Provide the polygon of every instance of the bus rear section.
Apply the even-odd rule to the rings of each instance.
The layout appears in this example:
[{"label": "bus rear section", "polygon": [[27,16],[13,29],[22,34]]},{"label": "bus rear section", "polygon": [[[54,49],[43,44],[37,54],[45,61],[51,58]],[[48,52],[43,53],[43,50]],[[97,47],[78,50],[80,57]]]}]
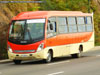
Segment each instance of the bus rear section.
[{"label": "bus rear section", "polygon": [[8,40],[8,53],[9,59],[13,60],[15,64],[20,64],[22,60],[35,60],[33,59],[39,60],[43,59],[45,63],[46,62],[51,62],[52,58],[59,57],[63,56],[70,55],[75,58],[76,58],[80,57],[82,52],[85,52],[89,50],[94,47],[94,33],[93,18],[93,14],[84,13],[80,12],[64,11],[38,11],[34,12],[24,12],[19,14],[15,17],[12,20],[12,22],[10,26]]}]

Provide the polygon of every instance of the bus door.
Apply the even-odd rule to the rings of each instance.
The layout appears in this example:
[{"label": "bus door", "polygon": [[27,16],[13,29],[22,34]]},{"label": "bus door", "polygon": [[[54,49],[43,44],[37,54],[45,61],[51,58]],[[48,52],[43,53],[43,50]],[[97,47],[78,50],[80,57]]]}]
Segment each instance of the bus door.
[{"label": "bus door", "polygon": [[52,49],[53,49],[54,55],[58,56],[56,55],[60,54],[58,53],[59,51],[58,52],[56,47],[57,45],[57,35],[56,37],[57,33],[57,29],[56,18],[55,17],[51,17],[48,19],[47,30],[47,38],[46,45]]}]

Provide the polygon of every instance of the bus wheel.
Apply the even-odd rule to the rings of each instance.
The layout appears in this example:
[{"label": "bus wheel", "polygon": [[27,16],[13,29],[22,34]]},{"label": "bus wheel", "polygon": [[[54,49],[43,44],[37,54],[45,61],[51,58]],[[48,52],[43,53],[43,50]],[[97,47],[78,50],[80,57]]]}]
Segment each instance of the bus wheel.
[{"label": "bus wheel", "polygon": [[80,53],[78,53],[70,55],[73,57],[71,58],[80,58],[80,56],[81,58]]},{"label": "bus wheel", "polygon": [[45,64],[46,63],[50,63],[52,59],[52,54],[50,50],[47,54],[47,59],[44,59]]},{"label": "bus wheel", "polygon": [[16,64],[21,64],[21,60],[14,60],[12,61]]},{"label": "bus wheel", "polygon": [[79,49],[79,53],[73,54],[71,54],[72,58],[80,58],[81,56],[82,51],[83,47],[80,46]]}]

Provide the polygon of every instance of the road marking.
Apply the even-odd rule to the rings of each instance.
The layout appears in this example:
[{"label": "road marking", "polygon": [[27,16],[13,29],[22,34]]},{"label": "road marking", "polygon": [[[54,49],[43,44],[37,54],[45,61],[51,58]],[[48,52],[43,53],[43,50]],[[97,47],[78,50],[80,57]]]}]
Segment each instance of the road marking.
[{"label": "road marking", "polygon": [[46,64],[48,65],[52,65],[59,64],[63,63],[70,62],[69,60],[67,61],[66,61],[54,63]]},{"label": "road marking", "polygon": [[60,71],[62,72],[58,72],[49,74],[47,75],[55,75],[59,74],[64,73],[64,71]]}]

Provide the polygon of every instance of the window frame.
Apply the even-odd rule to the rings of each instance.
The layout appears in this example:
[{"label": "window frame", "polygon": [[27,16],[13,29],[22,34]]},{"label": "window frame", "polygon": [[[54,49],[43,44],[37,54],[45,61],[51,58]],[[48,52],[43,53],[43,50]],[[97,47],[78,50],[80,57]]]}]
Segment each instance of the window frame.
[{"label": "window frame", "polygon": [[[85,22],[86,28],[86,32],[93,32],[94,29],[93,24],[93,17],[91,16],[85,16]],[[86,24],[86,17],[91,17],[91,24]],[[87,28],[87,26],[92,26],[92,31],[88,31]]]},{"label": "window frame", "polygon": [[[78,31],[77,21],[76,16],[67,16],[67,20],[68,28],[68,33],[77,33]],[[76,24],[70,24],[72,25],[68,24],[68,17],[74,17],[75,19]],[[76,32],[70,32],[69,29],[70,31],[69,26],[76,26]]]},{"label": "window frame", "polygon": [[[82,33],[80,32],[86,32],[86,23],[85,16],[77,16],[76,19],[77,23],[77,27],[78,31],[78,32]],[[83,17],[84,19],[84,24],[78,24],[78,19],[77,18],[79,17]],[[79,31],[79,27],[78,26],[85,26],[85,31]]]},{"label": "window frame", "polygon": [[[54,35],[49,37],[53,37],[60,34],[64,34],[77,33],[89,32],[93,32],[94,29],[92,28],[94,28],[93,23],[93,17],[92,16],[51,16],[47,18],[49,21],[49,18],[56,18],[54,19],[56,20],[51,22],[56,22],[56,32],[49,32],[51,33],[55,33],[55,35],[53,34]],[[59,17],[64,18],[66,18],[66,23],[67,27],[66,25],[67,28],[67,32],[63,33],[60,33],[59,31],[59,27],[58,20],[57,20]],[[87,25],[91,25],[90,24],[86,24],[86,17],[91,17],[91,19],[92,31],[87,31]],[[68,24],[68,17],[74,17],[75,19],[76,24]],[[84,17],[84,24],[78,24],[77,22],[77,18],[79,17]],[[85,26],[85,31],[79,31],[79,30],[78,26],[82,26],[81,25]],[[76,31],[74,30],[70,32],[69,29],[70,26],[75,26],[76,27]],[[65,26],[65,25],[61,25],[64,26]],[[48,36],[47,38],[49,38]],[[48,24],[48,23],[47,22],[47,24]],[[75,32],[74,33],[74,31],[75,31]]]},{"label": "window frame", "polygon": [[[50,22],[47,22],[47,29],[46,27],[47,31],[47,34],[46,32],[47,37],[45,38],[48,38],[53,37],[57,35],[57,27],[56,16],[51,16],[46,19],[49,20],[49,18],[55,18],[55,21],[51,21],[51,23],[54,22],[56,22],[56,32],[54,32],[54,27],[53,25],[53,30],[50,31],[50,24],[49,27],[49,33],[48,30],[48,23]],[[51,36],[51,34],[52,34],[52,35]],[[50,35],[50,36],[49,37],[49,35]]]},{"label": "window frame", "polygon": [[[56,20],[57,22],[57,33],[60,34],[68,34],[69,32],[68,27],[67,18],[66,16],[57,16]],[[67,28],[67,32],[65,33],[60,33],[59,30],[59,26],[62,26],[60,25],[58,25],[58,19],[59,17],[67,19],[66,20],[66,25],[61,25],[64,26],[66,26]]]}]

